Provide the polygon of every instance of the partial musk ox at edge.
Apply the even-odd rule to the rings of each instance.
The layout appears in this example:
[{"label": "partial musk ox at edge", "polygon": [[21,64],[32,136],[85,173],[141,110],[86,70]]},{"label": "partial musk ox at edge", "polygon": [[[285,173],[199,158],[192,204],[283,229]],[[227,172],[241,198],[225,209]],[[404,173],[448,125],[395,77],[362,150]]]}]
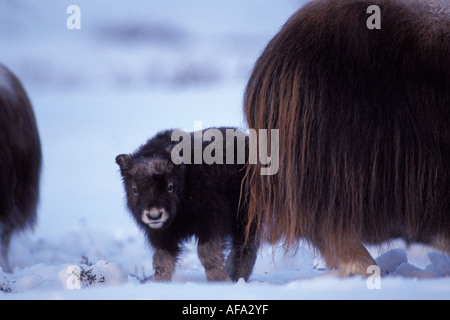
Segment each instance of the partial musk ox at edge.
[{"label": "partial musk ox at edge", "polygon": [[[428,243],[450,253],[450,5],[448,1],[390,0],[316,0],[307,4],[294,14],[270,42],[256,63],[245,92],[244,110],[249,129],[279,129],[280,145],[280,167],[277,176],[260,176],[259,164],[248,166],[246,174],[247,194],[249,205],[249,224],[256,223],[259,236],[274,242],[283,241],[288,248],[296,247],[299,239],[305,239],[321,252],[330,268],[336,268],[342,276],[357,274],[366,275],[367,267],[376,264],[362,243],[377,244],[399,236],[407,241]],[[372,5],[380,7],[381,29],[370,30],[367,26],[367,8]]]},{"label": "partial musk ox at edge", "polygon": [[39,186],[41,163],[41,145],[35,118],[31,104],[23,87],[18,79],[5,67],[0,64],[0,266],[5,271],[10,271],[8,260],[8,250],[11,237],[13,233],[34,225],[36,218],[36,213],[39,194]]}]

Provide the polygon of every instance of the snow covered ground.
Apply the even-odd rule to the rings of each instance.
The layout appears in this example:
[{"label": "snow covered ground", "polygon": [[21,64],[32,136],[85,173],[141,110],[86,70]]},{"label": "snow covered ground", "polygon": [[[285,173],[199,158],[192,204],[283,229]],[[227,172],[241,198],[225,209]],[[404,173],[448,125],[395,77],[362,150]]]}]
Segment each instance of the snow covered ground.
[{"label": "snow covered ground", "polygon": [[[131,152],[161,129],[172,128],[193,129],[194,121],[201,120],[203,127],[225,125],[244,127],[242,112],[242,93],[253,64],[267,42],[303,1],[287,0],[168,0],[97,1],[87,0],[63,1],[0,0],[0,62],[6,65],[22,79],[35,108],[43,146],[44,162],[38,224],[33,232],[25,232],[14,237],[9,254],[13,274],[0,273],[0,299],[325,299],[450,299],[450,258],[426,246],[416,244],[408,247],[401,239],[382,246],[369,248],[382,270],[389,273],[377,283],[375,277],[369,280],[359,277],[341,279],[324,269],[324,262],[307,245],[301,246],[297,254],[285,256],[281,249],[275,251],[268,245],[262,247],[250,283],[208,284],[205,280],[205,274],[196,254],[195,243],[189,243],[177,267],[173,282],[169,284],[142,282],[152,275],[151,251],[126,211],[120,176],[114,160],[117,154]],[[81,8],[81,30],[66,29],[67,7],[75,3]]]}]

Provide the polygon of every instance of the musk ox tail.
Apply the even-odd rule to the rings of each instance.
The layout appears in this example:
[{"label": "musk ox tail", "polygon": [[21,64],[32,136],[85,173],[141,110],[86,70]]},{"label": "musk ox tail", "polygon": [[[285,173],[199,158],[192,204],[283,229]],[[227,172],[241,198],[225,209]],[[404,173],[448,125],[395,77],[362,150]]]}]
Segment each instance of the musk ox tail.
[{"label": "musk ox tail", "polygon": [[[266,240],[283,241],[289,247],[295,246],[299,238],[306,239],[319,249],[330,268],[339,268],[343,274],[365,274],[367,266],[375,263],[360,242],[377,243],[399,236],[409,241],[439,242],[450,251],[450,5],[445,1],[361,0],[317,0],[309,3],[294,14],[267,46],[255,66],[245,92],[244,110],[249,129],[279,129],[279,173],[273,176],[260,176],[260,165],[248,165],[246,175],[247,195],[249,203],[249,231],[251,225],[256,225],[257,233]],[[381,29],[369,29],[367,8],[372,5],[380,7]]]},{"label": "musk ox tail", "polygon": [[36,219],[36,212],[39,195],[39,186],[41,162],[42,157],[40,140],[34,114],[31,104],[23,87],[18,79],[4,66],[0,65],[0,265],[4,270],[8,270],[7,255],[10,238],[13,232],[21,230],[34,224]]}]

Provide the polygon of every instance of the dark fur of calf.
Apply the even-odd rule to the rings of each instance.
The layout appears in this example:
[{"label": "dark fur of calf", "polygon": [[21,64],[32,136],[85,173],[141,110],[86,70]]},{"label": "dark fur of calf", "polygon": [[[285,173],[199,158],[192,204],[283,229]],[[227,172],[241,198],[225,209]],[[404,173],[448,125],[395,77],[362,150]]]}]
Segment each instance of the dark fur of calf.
[{"label": "dark fur of calf", "polygon": [[[154,250],[153,265],[155,270],[154,279],[161,281],[170,281],[183,242],[194,235],[198,240],[198,256],[205,269],[208,281],[222,281],[231,278],[234,282],[241,278],[248,280],[256,259],[258,244],[252,237],[245,243],[245,230],[247,223],[247,207],[245,203],[240,203],[240,190],[245,171],[244,164],[187,164],[174,165],[171,159],[171,151],[175,144],[171,139],[173,129],[158,134],[137,150],[134,154],[117,156],[116,161],[120,167],[127,198],[128,207],[139,226],[144,232]],[[223,252],[231,236],[231,249],[225,265]],[[193,133],[191,133],[192,159],[193,163],[195,154]],[[227,144],[224,139],[224,162]],[[209,143],[203,142],[202,151]],[[225,137],[225,128],[219,128]],[[237,156],[237,149],[233,155]]]},{"label": "dark fur of calf", "polygon": [[[330,268],[337,268],[342,275],[366,274],[368,266],[376,263],[361,243],[377,244],[395,237],[437,245],[450,253],[450,6],[448,0],[316,0],[307,4],[292,16],[268,45],[256,63],[245,93],[245,115],[250,129],[279,129],[279,172],[273,176],[260,176],[260,164],[248,166],[246,176],[249,198],[249,223],[257,223],[257,234],[272,241],[284,241],[288,247],[295,247],[300,238],[306,239],[320,250]],[[371,4],[380,7],[381,29],[369,30],[366,24],[370,16],[366,11]]]},{"label": "dark fur of calf", "polygon": [[41,162],[41,146],[37,126],[31,104],[23,87],[18,79],[5,67],[0,64],[0,266],[6,271],[10,271],[7,257],[10,240],[13,233],[34,225],[36,218],[36,213],[39,194],[39,185]]}]

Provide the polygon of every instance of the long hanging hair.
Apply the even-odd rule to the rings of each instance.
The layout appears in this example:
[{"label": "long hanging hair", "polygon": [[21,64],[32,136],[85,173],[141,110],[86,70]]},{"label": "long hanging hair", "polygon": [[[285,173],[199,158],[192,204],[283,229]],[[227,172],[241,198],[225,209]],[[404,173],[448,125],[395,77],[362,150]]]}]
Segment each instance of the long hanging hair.
[{"label": "long hanging hair", "polygon": [[35,116],[31,103],[21,82],[10,70],[0,64],[0,266],[6,271],[10,271],[7,256],[12,233],[34,226],[37,216],[37,209],[39,197],[39,189],[42,158],[41,144]]},{"label": "long hanging hair", "polygon": [[[279,172],[272,176],[260,174],[261,164],[248,165],[245,182],[249,204],[248,232],[253,224],[263,240],[282,241],[289,248],[294,247],[302,237],[321,249],[335,250],[333,260],[347,259],[344,246],[352,242],[379,243],[393,237],[402,237],[409,241],[432,242],[439,238],[445,240],[446,249],[450,251],[450,6],[448,1],[360,0],[316,0],[307,4],[294,14],[270,42],[256,63],[246,88],[244,100],[244,110],[249,129],[279,129]],[[372,4],[380,7],[381,29],[367,28],[367,9]]]}]

